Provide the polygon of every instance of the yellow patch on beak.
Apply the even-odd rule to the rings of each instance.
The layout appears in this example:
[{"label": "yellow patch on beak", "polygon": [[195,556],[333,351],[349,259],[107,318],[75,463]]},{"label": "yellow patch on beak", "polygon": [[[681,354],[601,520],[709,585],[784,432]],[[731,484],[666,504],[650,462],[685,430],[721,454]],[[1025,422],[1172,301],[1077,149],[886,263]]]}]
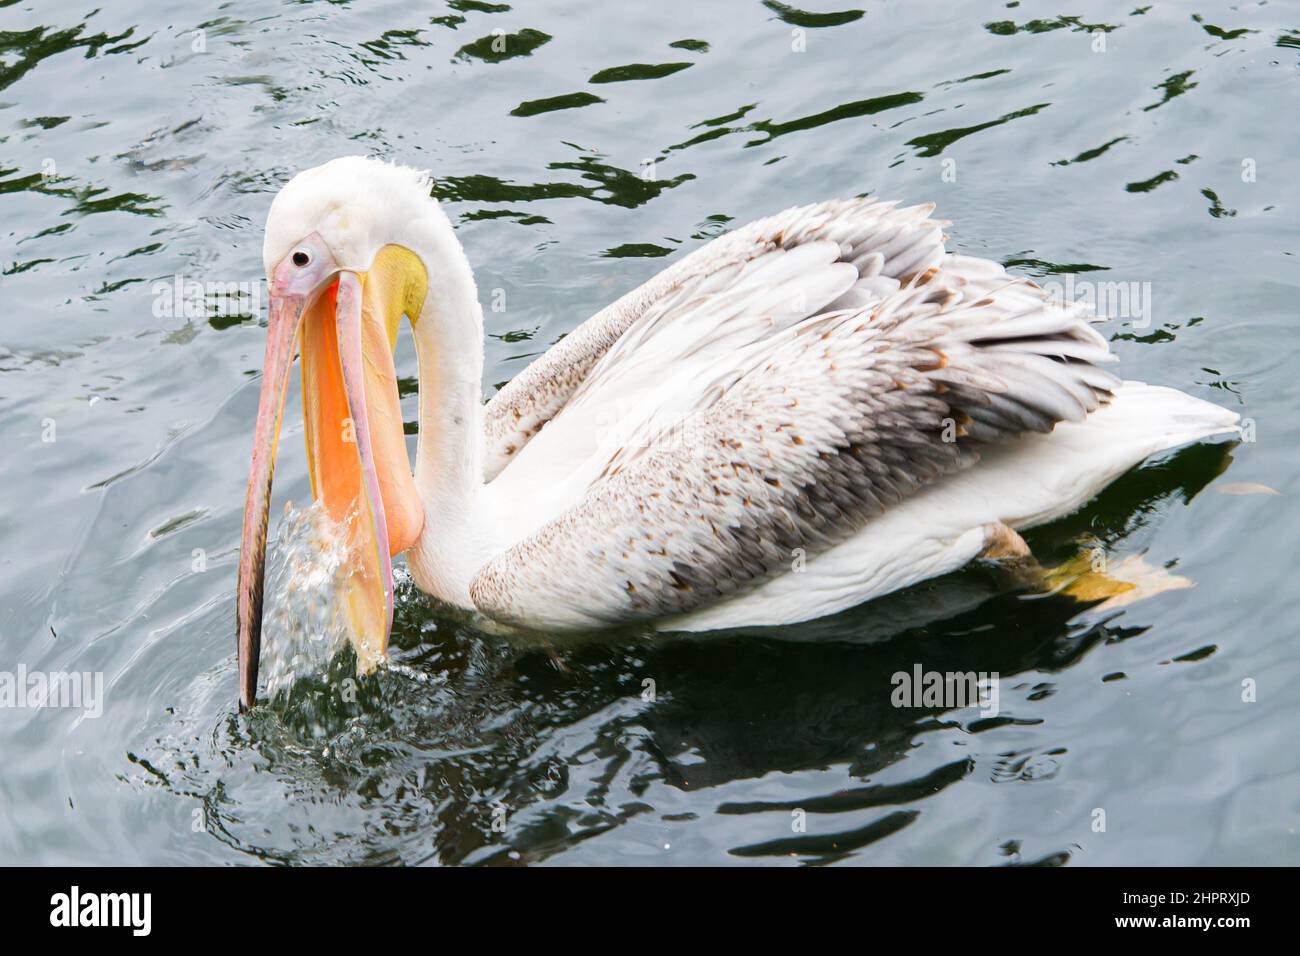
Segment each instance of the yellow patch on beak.
[{"label": "yellow patch on beak", "polygon": [[416,489],[406,450],[397,379],[393,358],[400,319],[404,313],[415,324],[421,312],[427,293],[427,277],[420,259],[405,248],[389,245],[379,252],[370,271],[362,277],[362,329],[367,398],[369,405],[373,448],[385,510],[391,554],[396,555],[415,546],[423,527],[423,506]]}]

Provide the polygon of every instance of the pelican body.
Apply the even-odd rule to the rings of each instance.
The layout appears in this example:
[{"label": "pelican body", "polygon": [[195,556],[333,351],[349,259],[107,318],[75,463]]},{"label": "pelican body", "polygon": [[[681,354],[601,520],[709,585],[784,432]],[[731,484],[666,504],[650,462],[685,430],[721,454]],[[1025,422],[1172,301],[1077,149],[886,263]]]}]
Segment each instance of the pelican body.
[{"label": "pelican body", "polygon": [[[907,207],[862,198],[795,207],[712,240],[590,318],[483,403],[483,318],[470,265],[423,173],[376,160],[349,156],[296,175],[276,196],[268,217],[263,253],[270,293],[267,343],[239,561],[238,644],[242,707],[255,702],[267,518],[280,417],[295,349],[300,352],[308,460],[314,496],[348,533],[353,569],[346,597],[360,668],[383,658],[393,615],[392,559],[403,552],[416,585],[436,598],[503,627],[572,632],[634,621],[673,631],[784,624],[821,617],[960,567],[1014,530],[1044,523],[1076,510],[1116,477],[1155,452],[1235,429],[1237,415],[1172,389],[1119,380],[1103,368],[1115,359],[1088,313],[987,260],[948,253],[931,205]],[[411,323],[419,370],[419,438],[413,472],[406,451],[392,354],[402,316]]]}]

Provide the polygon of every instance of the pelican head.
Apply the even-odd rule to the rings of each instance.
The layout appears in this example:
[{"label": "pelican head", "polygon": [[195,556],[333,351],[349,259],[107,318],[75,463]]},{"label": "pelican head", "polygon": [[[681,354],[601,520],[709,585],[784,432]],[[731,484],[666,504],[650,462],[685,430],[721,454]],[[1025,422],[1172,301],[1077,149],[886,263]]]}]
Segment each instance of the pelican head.
[{"label": "pelican head", "polygon": [[360,157],[348,156],[296,175],[275,197],[267,219],[263,256],[270,296],[266,350],[244,513],[238,576],[237,619],[241,709],[251,707],[255,698],[260,646],[266,532],[280,421],[294,353],[300,351],[306,447],[313,494],[344,532],[351,550],[346,605],[361,672],[369,671],[385,654],[393,612],[392,557],[416,544],[425,518],[407,457],[393,355],[400,317],[419,323],[431,284],[426,251],[440,242],[455,242],[449,223],[431,198],[428,178],[414,170]]}]

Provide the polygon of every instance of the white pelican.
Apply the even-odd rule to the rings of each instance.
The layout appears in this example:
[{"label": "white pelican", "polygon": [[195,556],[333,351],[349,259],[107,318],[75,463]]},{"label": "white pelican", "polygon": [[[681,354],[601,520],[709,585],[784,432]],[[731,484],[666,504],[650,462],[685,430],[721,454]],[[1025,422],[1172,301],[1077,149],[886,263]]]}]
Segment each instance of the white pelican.
[{"label": "white pelican", "polygon": [[[856,198],[793,208],[707,243],[583,323],[483,405],[483,318],[471,268],[423,173],[369,158],[347,157],[298,174],[278,193],[268,214],[263,257],[270,287],[268,335],[239,561],[238,644],[242,707],[255,702],[267,517],[280,415],[295,348],[300,349],[308,455],[314,495],[348,531],[356,554],[347,599],[360,668],[367,671],[385,652],[392,613],[391,557],[404,552],[415,584],[438,599],[507,627],[563,632],[636,621],[675,631],[791,623],[826,615],[959,567],[979,555],[1023,550],[1016,531],[1073,512],[1123,472],[1158,451],[1234,429],[1238,415],[1172,389],[1118,380],[1100,367],[1114,358],[1085,312],[987,260],[948,253],[932,209]],[[419,439],[413,475],[406,454],[392,354],[402,315],[411,321],[419,368]]]}]

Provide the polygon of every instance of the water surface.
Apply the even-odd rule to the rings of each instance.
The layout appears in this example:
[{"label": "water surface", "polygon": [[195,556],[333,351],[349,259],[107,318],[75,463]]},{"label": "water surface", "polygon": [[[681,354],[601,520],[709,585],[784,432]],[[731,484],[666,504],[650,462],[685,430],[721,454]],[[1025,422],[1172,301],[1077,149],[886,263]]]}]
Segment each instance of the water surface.
[{"label": "water surface", "polygon": [[[950,4],[849,0],[802,10],[774,2],[618,4],[148,2],[92,6],[0,3],[1,417],[7,450],[0,465],[0,669],[102,672],[106,697],[102,717],[69,710],[0,710],[0,861],[46,863],[1242,864],[1300,862],[1300,655],[1296,650],[1300,437],[1296,320],[1300,13],[1292,3],[1087,3],[1087,16],[1044,0]],[[1118,609],[1010,590],[987,569],[972,568],[825,622],[772,631],[654,642],[629,633],[577,645],[514,646],[439,613],[407,585],[399,590],[393,670],[361,683],[354,703],[327,692],[348,674],[343,660],[247,720],[235,714],[234,583],[243,495],[265,332],[258,313],[219,303],[190,316],[167,298],[177,281],[255,283],[266,207],[294,171],[355,151],[429,168],[475,268],[488,325],[486,397],[583,319],[710,236],[793,204],[856,194],[938,203],[955,249],[995,259],[1030,277],[1151,283],[1151,322],[1120,318],[1103,326],[1129,377],[1175,386],[1248,416],[1257,441],[1190,449],[1130,474],[1081,513],[1029,536],[1043,563],[1065,562],[1094,546],[1196,582]],[[1001,712],[890,706],[891,674],[922,667],[1001,673]],[[296,389],[291,392],[273,510],[309,498]],[[416,362],[408,341],[399,353],[406,416],[414,432]]]}]

